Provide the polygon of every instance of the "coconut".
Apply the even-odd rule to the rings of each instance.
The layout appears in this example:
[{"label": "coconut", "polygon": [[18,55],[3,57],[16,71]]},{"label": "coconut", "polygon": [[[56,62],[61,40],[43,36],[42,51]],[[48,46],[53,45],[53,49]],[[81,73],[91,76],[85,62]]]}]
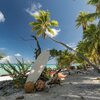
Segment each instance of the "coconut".
[{"label": "coconut", "polygon": [[37,91],[41,91],[45,89],[45,82],[42,80],[38,80],[35,85],[35,87]]},{"label": "coconut", "polygon": [[33,82],[30,81],[26,83],[25,82],[24,89],[26,93],[33,93],[31,92],[35,91],[35,87]]}]

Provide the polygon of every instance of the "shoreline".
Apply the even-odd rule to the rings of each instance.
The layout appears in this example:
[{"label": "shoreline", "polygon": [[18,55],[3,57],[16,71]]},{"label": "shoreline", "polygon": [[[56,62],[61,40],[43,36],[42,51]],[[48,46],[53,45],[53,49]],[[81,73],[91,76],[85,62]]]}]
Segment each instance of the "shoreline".
[{"label": "shoreline", "polygon": [[1,76],[0,74],[0,82],[4,81],[8,81],[13,79],[8,75],[5,75]]},{"label": "shoreline", "polygon": [[[63,81],[61,82],[62,86],[56,85],[54,85],[51,89],[50,87],[48,92],[46,91],[39,92],[27,94],[24,91],[24,89],[20,90],[19,90],[16,92],[8,96],[0,96],[0,100],[18,100],[15,98],[23,96],[24,98],[21,100],[40,100],[41,97],[41,100],[100,100],[100,80],[96,79],[99,77],[100,77],[100,74],[92,72],[88,72],[90,73],[80,74],[74,74],[70,75]],[[11,91],[11,86],[10,88],[9,86],[10,90],[8,91]],[[10,79],[9,77],[6,78]],[[3,79],[5,77],[4,75]]]}]

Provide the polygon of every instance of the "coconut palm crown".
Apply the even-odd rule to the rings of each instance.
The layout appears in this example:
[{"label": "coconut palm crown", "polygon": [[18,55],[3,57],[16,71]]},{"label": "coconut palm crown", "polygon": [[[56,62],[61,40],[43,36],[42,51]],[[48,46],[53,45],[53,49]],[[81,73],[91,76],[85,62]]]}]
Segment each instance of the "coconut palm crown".
[{"label": "coconut palm crown", "polygon": [[88,17],[86,16],[90,13],[84,12],[80,12],[80,13],[76,20],[76,26],[79,28],[82,24],[83,31],[85,31],[87,27],[88,22],[91,22],[95,19],[93,18]]},{"label": "coconut palm crown", "polygon": [[53,27],[57,27],[58,26],[58,22],[55,20],[51,20],[50,17],[50,13],[48,11],[40,10],[39,10],[37,14],[33,14],[33,16],[35,20],[34,22],[30,22],[31,27],[32,25],[32,30],[35,31],[36,31],[36,35],[38,36],[42,35],[44,39],[46,36],[46,30],[48,30],[50,34],[54,35],[54,30],[53,32],[51,28]]},{"label": "coconut palm crown", "polygon": [[96,12],[99,13],[100,13],[100,0],[88,0],[87,4],[88,2],[88,4],[96,6]]}]

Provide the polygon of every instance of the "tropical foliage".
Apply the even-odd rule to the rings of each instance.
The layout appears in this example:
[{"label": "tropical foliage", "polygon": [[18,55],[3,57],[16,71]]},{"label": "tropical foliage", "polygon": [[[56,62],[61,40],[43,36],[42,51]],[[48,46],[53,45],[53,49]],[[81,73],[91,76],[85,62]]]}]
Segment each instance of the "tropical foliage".
[{"label": "tropical foliage", "polygon": [[[84,25],[86,26],[84,31],[84,27],[83,29],[83,39],[78,43],[77,47],[77,51],[84,55],[86,57],[93,63],[98,66],[100,65],[100,50],[99,52],[100,46],[100,41],[99,43],[100,37],[100,18],[99,20],[100,11],[99,13],[100,9],[99,7],[98,9],[98,4],[100,8],[100,1],[100,0],[88,0],[88,4],[96,6],[96,12],[88,14],[87,14],[84,19],[80,19],[81,20],[75,20],[79,22],[77,23],[82,23],[82,20],[83,22],[85,18],[86,19],[88,20],[86,21],[89,21],[88,17],[89,18],[91,19],[92,17],[95,22],[96,18],[98,18],[98,23],[96,24],[91,23]],[[79,24],[77,25],[82,25],[83,28],[83,24]],[[83,62],[85,61],[81,60],[79,61]],[[82,58],[77,57],[80,59]],[[80,16],[79,14],[79,16],[78,19]]]},{"label": "tropical foliage", "polygon": [[99,12],[100,14],[100,0],[88,0],[88,2],[87,3],[91,5],[96,6],[96,12]]},{"label": "tropical foliage", "polygon": [[92,5],[96,7],[96,11],[94,13],[90,13],[87,17],[94,17],[96,20],[96,18],[100,18],[100,0],[88,0],[87,4]]},{"label": "tropical foliage", "polygon": [[1,67],[2,65],[1,69],[2,67],[7,73],[8,71],[8,73],[13,79],[14,86],[18,88],[19,87],[23,87],[27,77],[27,73],[28,73],[31,67],[31,64],[26,63],[28,64],[26,64],[22,58],[22,62],[16,58],[17,62],[17,64],[12,64],[8,61],[7,60],[7,64],[2,64]]},{"label": "tropical foliage", "polygon": [[51,51],[50,49],[51,56],[56,57],[57,62],[57,66],[60,68],[65,68],[69,67],[74,60],[75,60],[75,54],[71,52],[70,52],[67,50],[62,50],[64,51],[60,50],[52,49]]},{"label": "tropical foliage", "polygon": [[72,53],[65,50],[66,51],[63,51],[61,55],[57,58],[57,65],[61,68],[66,68],[70,67],[71,63],[75,60],[75,55]]},{"label": "tropical foliage", "polygon": [[[30,25],[33,26],[32,30],[35,31],[36,31],[36,35],[38,36],[42,35],[44,39],[46,36],[48,36],[46,33],[46,31],[49,31],[49,33],[54,35],[54,32],[52,31],[52,27],[58,26],[58,22],[54,20],[52,22],[50,18],[50,13],[48,11],[40,10],[38,13],[38,15],[33,15],[35,19],[35,22],[31,22]],[[87,62],[92,66],[94,67],[94,69],[98,71],[98,70],[97,66],[89,61],[90,60],[85,57],[79,52],[78,52],[69,46],[62,42],[58,41],[53,38],[49,37],[50,39],[57,43],[58,43],[68,49],[75,52],[75,53]]]},{"label": "tropical foliage", "polygon": [[85,17],[88,16],[89,13],[85,12],[80,12],[80,13],[76,20],[76,26],[79,28],[81,25],[83,29],[83,31],[86,30],[87,27],[89,22],[91,22],[95,19],[92,17]]},{"label": "tropical foliage", "polygon": [[32,25],[32,30],[35,31],[36,31],[36,35],[38,36],[42,35],[44,39],[46,36],[46,30],[49,31],[53,36],[54,34],[54,33],[51,28],[53,27],[57,27],[58,26],[58,22],[55,20],[51,20],[50,17],[50,13],[48,11],[40,10],[39,9],[38,15],[33,14],[35,15],[32,16],[36,19],[35,20],[34,22],[30,22],[31,27]]}]

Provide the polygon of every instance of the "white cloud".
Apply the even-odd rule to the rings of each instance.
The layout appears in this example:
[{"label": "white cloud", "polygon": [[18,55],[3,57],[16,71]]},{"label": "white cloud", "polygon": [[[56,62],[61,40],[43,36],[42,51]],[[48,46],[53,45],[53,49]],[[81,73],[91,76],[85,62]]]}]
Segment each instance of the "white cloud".
[{"label": "white cloud", "polygon": [[0,50],[5,50],[7,48],[0,48]]},{"label": "white cloud", "polygon": [[17,53],[13,56],[20,57],[21,57],[21,54],[19,53]]},{"label": "white cloud", "polygon": [[[18,53],[13,56],[14,55],[8,55],[1,59],[0,62],[1,63],[7,63],[8,60],[10,63],[18,63],[16,59],[17,56],[17,60],[18,58],[21,62],[23,57],[22,58],[21,54]],[[24,61],[25,63],[29,63],[33,62],[33,59],[25,58]],[[15,56],[16,56],[16,57],[15,58]]]},{"label": "white cloud", "polygon": [[25,59],[25,63],[32,63],[34,61],[31,59]]},{"label": "white cloud", "polygon": [[40,3],[35,4],[33,3],[30,7],[26,9],[26,12],[30,14],[31,16],[35,14],[39,14],[38,11],[42,6]]},{"label": "white cloud", "polygon": [[4,14],[0,11],[0,22],[4,22],[5,20]]},{"label": "white cloud", "polygon": [[42,6],[39,2],[38,5],[39,10]]},{"label": "white cloud", "polygon": [[33,14],[33,15],[38,16],[40,15],[38,11],[35,11]]},{"label": "white cloud", "polygon": [[59,30],[52,28],[52,30],[54,33],[54,35],[49,32],[47,28],[45,33],[51,37],[54,37],[58,35],[58,34],[61,30],[59,28]]},{"label": "white cloud", "polygon": [[17,58],[21,59],[21,54],[17,53],[16,54],[15,53],[13,57],[13,55],[8,55],[1,59],[0,62],[1,63],[7,63],[8,60],[10,63],[16,63],[17,62],[15,57],[19,57]]}]

